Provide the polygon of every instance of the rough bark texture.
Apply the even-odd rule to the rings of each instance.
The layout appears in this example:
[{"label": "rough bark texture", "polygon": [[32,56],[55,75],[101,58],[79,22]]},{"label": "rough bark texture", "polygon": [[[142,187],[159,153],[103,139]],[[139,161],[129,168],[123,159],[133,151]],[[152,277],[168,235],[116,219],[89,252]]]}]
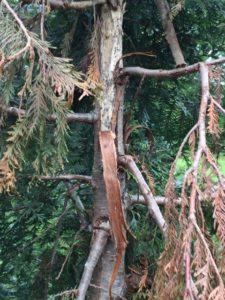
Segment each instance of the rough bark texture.
[{"label": "rough bark texture", "polygon": [[[101,30],[100,43],[100,64],[101,80],[103,88],[96,107],[98,114],[100,111],[100,120],[95,125],[95,154],[92,178],[93,178],[94,190],[94,210],[93,221],[95,226],[97,221],[108,215],[106,190],[103,178],[103,173],[98,136],[100,131],[112,131],[112,118],[116,96],[116,86],[114,78],[114,74],[117,63],[122,56],[122,22],[123,16],[122,5],[122,1],[118,1],[120,2],[118,6],[115,10],[109,5],[102,5],[100,13]],[[93,288],[92,290],[90,299],[95,300],[108,300],[109,298],[108,287],[116,256],[116,250],[114,241],[111,239],[107,244],[104,252],[95,270],[92,283],[100,287],[99,289]],[[124,275],[124,264],[122,261],[120,268],[113,286],[113,294],[120,295],[123,289]]]},{"label": "rough bark texture", "polygon": [[123,17],[122,6],[122,0],[121,4],[116,11],[112,10],[106,5],[103,6],[101,12],[101,40],[100,44],[101,74],[101,79],[104,87],[102,93],[100,101],[101,107],[101,131],[111,131],[112,127],[112,117],[115,99],[116,87],[114,80],[115,68],[119,60],[122,56],[122,21]]}]

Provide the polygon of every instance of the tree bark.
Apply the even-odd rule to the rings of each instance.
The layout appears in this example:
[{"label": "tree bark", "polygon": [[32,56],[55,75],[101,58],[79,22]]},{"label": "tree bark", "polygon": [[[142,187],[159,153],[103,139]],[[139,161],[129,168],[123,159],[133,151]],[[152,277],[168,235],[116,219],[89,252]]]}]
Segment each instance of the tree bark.
[{"label": "tree bark", "polygon": [[[100,148],[99,143],[99,131],[111,131],[114,129],[112,123],[112,117],[114,113],[114,107],[116,100],[116,84],[114,78],[115,69],[119,60],[122,56],[122,25],[123,15],[122,0],[121,0],[116,11],[108,5],[102,5],[100,12],[101,31],[100,42],[100,62],[101,80],[103,87],[102,93],[97,101],[97,112],[100,116],[100,120],[95,123],[95,140],[94,163],[92,176],[94,188],[94,198],[93,223],[94,225],[103,218],[108,217],[107,198],[103,174]],[[101,288],[97,289],[92,287],[90,298],[92,300],[109,300],[109,294],[108,290],[110,279],[114,265],[116,254],[116,246],[112,237],[108,242],[104,251],[95,270],[92,282],[92,284]],[[112,295],[119,295],[122,293],[124,278],[124,261],[122,263],[113,286]]]}]

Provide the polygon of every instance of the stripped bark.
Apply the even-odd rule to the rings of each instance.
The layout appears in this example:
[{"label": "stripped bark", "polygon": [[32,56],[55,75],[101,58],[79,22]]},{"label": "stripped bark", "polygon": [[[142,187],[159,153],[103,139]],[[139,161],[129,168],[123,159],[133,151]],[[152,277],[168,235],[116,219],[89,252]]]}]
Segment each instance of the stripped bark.
[{"label": "stripped bark", "polygon": [[114,142],[114,136],[112,132],[105,131],[100,133],[100,143],[102,155],[103,163],[103,174],[106,187],[107,195],[108,212],[113,235],[116,245],[116,258],[109,284],[109,298],[112,299],[112,286],[119,270],[120,265],[122,261],[123,255],[127,245],[126,232],[128,227],[126,223],[123,211],[121,200],[120,183],[117,177],[117,159],[116,150]]},{"label": "stripped bark", "polygon": [[[117,64],[122,55],[122,31],[123,9],[122,0],[118,1],[119,5],[115,11],[110,5],[104,5],[100,8],[99,15],[101,27],[100,33],[100,44],[99,48],[100,58],[100,80],[103,87],[97,102],[96,108],[101,117],[95,126],[95,148],[93,172],[93,180],[95,187],[93,191],[94,193],[94,208],[93,225],[95,225],[99,218],[109,215],[109,210],[107,206],[107,198],[104,179],[103,178],[102,169],[101,152],[99,146],[99,132],[106,132],[110,133],[112,130],[112,116],[115,111],[114,107],[116,96],[116,85],[114,75]],[[115,242],[110,239],[95,271],[93,284],[102,287],[102,289],[94,290],[91,296],[91,300],[109,300],[109,295],[108,291],[110,278],[113,271],[113,266],[116,259],[116,255]],[[122,262],[112,289],[112,294],[120,295],[123,287],[124,277],[124,269],[123,256],[122,258]],[[117,174],[114,174],[114,182],[118,181]],[[120,66],[122,66],[122,62],[120,62]]]},{"label": "stripped bark", "polygon": [[142,194],[145,199],[148,206],[149,212],[150,214],[158,225],[163,235],[166,236],[166,223],[164,218],[159,208],[151,191],[136,164],[131,156],[127,155],[123,156],[122,155],[119,159],[120,163],[122,164],[133,173],[136,178],[139,187]]},{"label": "stripped bark", "polygon": [[99,229],[95,230],[93,237],[93,241],[89,254],[88,258],[85,264],[84,270],[82,276],[78,289],[78,294],[76,299],[79,300],[85,300],[86,298],[86,293],[91,281],[92,276],[95,268],[104,249],[106,245],[109,235],[109,231],[110,227],[108,223],[102,223]]},{"label": "stripped bark", "polygon": [[166,39],[169,45],[172,54],[176,64],[176,68],[183,67],[186,65],[177,37],[171,18],[170,8],[168,3],[167,0],[155,0],[155,2],[160,13],[162,21],[162,25],[165,33],[166,35]]}]

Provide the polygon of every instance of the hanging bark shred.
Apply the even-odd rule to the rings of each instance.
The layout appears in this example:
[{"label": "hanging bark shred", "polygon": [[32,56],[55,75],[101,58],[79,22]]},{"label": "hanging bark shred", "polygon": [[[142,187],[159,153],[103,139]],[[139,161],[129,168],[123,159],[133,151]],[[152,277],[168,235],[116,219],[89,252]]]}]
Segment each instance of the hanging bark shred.
[{"label": "hanging bark shred", "polygon": [[125,249],[127,245],[126,232],[128,228],[125,220],[122,206],[121,202],[120,183],[117,176],[117,157],[115,145],[114,141],[115,135],[110,131],[101,131],[100,134],[100,144],[102,156],[103,166],[103,175],[106,187],[108,206],[108,211],[112,232],[116,245],[116,258],[109,284],[109,296],[112,300],[112,286],[116,278],[122,259]]}]

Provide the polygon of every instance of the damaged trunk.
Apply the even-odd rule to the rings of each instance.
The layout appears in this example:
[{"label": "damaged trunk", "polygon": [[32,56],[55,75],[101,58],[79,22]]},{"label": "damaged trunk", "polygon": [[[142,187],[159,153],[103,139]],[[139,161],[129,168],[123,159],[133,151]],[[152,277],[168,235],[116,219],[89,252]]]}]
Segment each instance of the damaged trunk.
[{"label": "damaged trunk", "polygon": [[[117,123],[117,115],[121,105],[116,96],[116,89],[115,74],[116,68],[122,56],[122,25],[123,13],[122,0],[117,7],[113,9],[107,4],[102,6],[99,15],[100,28],[99,33],[100,49],[99,47],[100,57],[100,81],[103,87],[100,97],[97,100],[96,108],[97,112],[100,116],[100,120],[95,124],[95,141],[94,164],[93,168],[94,200],[93,227],[97,230],[105,220],[110,220],[111,229],[110,231],[111,235],[100,259],[95,269],[92,282],[92,288],[90,292],[90,299],[97,300],[109,299],[109,287],[113,284],[112,293],[113,297],[121,295],[124,285],[124,272],[123,253],[126,246],[125,228],[117,222],[121,228],[114,228],[115,224],[112,219],[113,207],[107,207],[111,197],[117,192],[117,201],[120,201],[120,184],[117,177],[117,150],[115,146],[115,140],[118,145],[118,139],[114,140],[112,131],[114,131]],[[120,131],[119,138],[122,139],[122,128],[120,125]],[[108,147],[109,152],[105,153],[104,150]],[[117,266],[113,266],[117,258]],[[118,216],[122,221],[124,216]],[[109,195],[111,189],[113,195]],[[119,273],[117,269],[120,265]],[[102,159],[104,164],[103,169]],[[103,175],[103,170],[104,168],[104,178]],[[121,176],[122,181],[124,176]],[[121,213],[121,206],[119,213]],[[121,118],[123,114],[120,114]]]}]

